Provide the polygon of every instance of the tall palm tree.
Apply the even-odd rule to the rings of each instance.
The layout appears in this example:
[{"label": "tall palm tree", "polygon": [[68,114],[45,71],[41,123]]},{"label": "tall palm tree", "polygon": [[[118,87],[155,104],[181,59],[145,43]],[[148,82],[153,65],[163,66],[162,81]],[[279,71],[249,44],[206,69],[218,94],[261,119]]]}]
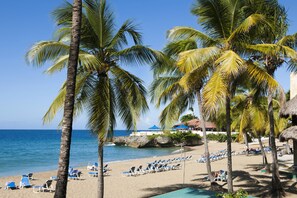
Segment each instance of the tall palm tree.
[{"label": "tall palm tree", "polygon": [[78,60],[79,48],[81,33],[82,4],[82,0],[74,0],[72,10],[72,19],[69,25],[71,25],[70,45],[68,49],[64,49],[69,53],[68,59],[67,76],[65,87],[65,96],[63,101],[64,103],[64,110],[62,126],[60,153],[58,168],[56,188],[54,198],[65,198],[67,193],[67,189],[68,173],[70,153],[71,139],[72,129],[73,117],[75,98],[75,93],[76,77]]},{"label": "tall palm tree", "polygon": [[255,13],[246,13],[246,1],[226,0],[198,0],[192,9],[192,13],[198,17],[198,21],[207,34],[189,27],[175,27],[169,33],[169,38],[179,38],[199,40],[203,44],[203,48],[190,50],[180,53],[177,65],[182,68],[187,68],[188,75],[183,76],[181,85],[187,88],[190,81],[191,83],[191,77],[200,70],[206,66],[211,67],[214,71],[203,91],[204,105],[205,110],[212,113],[217,111],[217,104],[221,103],[225,103],[226,115],[227,146],[228,160],[228,192],[233,192],[232,171],[231,141],[231,128],[230,101],[236,85],[236,79],[246,70],[253,79],[260,84],[265,79],[266,83],[273,87],[277,87],[277,82],[261,69],[250,62],[248,62],[241,57],[241,53],[245,50],[244,39],[249,32],[261,23],[267,23],[263,15]]},{"label": "tall palm tree", "polygon": [[189,39],[177,39],[168,43],[164,50],[164,56],[162,61],[160,60],[154,64],[155,79],[152,85],[151,89],[152,101],[156,101],[158,108],[162,102],[163,103],[166,104],[169,99],[170,101],[162,112],[160,117],[161,125],[165,128],[172,126],[172,125],[187,108],[191,110],[196,97],[197,101],[199,110],[199,118],[203,134],[206,160],[206,164],[208,175],[211,182],[213,179],[211,172],[211,166],[209,156],[208,142],[207,142],[205,122],[204,113],[202,109],[203,104],[202,100],[201,91],[203,87],[208,74],[208,72],[205,68],[201,70],[199,74],[192,78],[192,82],[190,90],[186,90],[182,89],[179,85],[181,79],[186,71],[182,68],[176,67],[176,61],[178,54],[184,51],[198,48],[195,40]]},{"label": "tall palm tree", "polygon": [[[156,57],[156,53],[152,50],[142,45],[142,38],[136,27],[132,21],[128,20],[116,31],[114,18],[112,13],[104,0],[85,0],[83,6],[82,21],[81,42],[79,54],[79,67],[77,72],[77,76],[74,111],[74,115],[77,116],[85,109],[88,114],[88,122],[87,126],[93,133],[97,135],[98,143],[98,159],[99,163],[98,178],[98,197],[104,197],[103,160],[103,148],[104,142],[112,136],[113,130],[116,123],[116,116],[120,117],[127,128],[136,130],[136,122],[141,113],[145,112],[148,108],[145,97],[146,91],[141,80],[134,75],[122,68],[122,66],[132,64],[140,65],[146,63],[152,63]],[[32,63],[40,65],[50,60],[54,64],[48,68],[46,72],[50,74],[57,72],[63,69],[67,63],[67,59],[69,55],[67,52],[70,33],[70,20],[72,5],[66,2],[65,5],[54,11],[54,16],[59,26],[59,28],[56,33],[57,40],[49,41],[43,41],[35,44],[27,54],[27,59]],[[65,99],[66,87],[64,83],[62,88],[44,116],[44,122],[50,122],[62,106]],[[132,43],[128,42],[131,38]]]},{"label": "tall palm tree", "polygon": [[[272,77],[274,77],[276,70],[287,62],[291,61],[296,62],[297,58],[297,54],[294,49],[296,45],[297,34],[290,35],[286,35],[288,27],[287,16],[285,8],[279,5],[278,1],[271,0],[272,3],[268,6],[261,4],[253,9],[266,15],[266,18],[269,18],[270,22],[269,28],[265,27],[255,32],[259,36],[254,45],[245,46],[249,49],[255,53],[253,57],[259,64],[264,66],[264,70]],[[277,154],[275,140],[275,123],[273,107],[274,106],[273,101],[274,90],[268,88],[267,98],[268,102],[268,110],[270,129],[270,143],[272,150],[272,188],[271,190],[273,195],[279,197],[283,195],[284,191],[280,181],[278,167]],[[290,69],[296,68],[294,64],[288,64]]]}]

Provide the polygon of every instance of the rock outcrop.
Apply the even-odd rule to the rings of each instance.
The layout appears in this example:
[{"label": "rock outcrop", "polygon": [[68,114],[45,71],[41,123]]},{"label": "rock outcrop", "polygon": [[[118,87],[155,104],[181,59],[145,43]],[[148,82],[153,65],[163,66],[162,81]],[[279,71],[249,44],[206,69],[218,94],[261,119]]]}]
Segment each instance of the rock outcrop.
[{"label": "rock outcrop", "polygon": [[[169,137],[165,136],[158,136],[154,138],[150,138],[147,136],[122,136],[118,137],[114,137],[112,142],[118,146],[127,146],[135,148],[141,148],[160,147],[167,147],[180,146],[180,143],[173,140]],[[193,136],[193,138],[185,140],[184,145],[189,146],[194,146],[202,144],[201,140],[198,138],[194,138]]]}]

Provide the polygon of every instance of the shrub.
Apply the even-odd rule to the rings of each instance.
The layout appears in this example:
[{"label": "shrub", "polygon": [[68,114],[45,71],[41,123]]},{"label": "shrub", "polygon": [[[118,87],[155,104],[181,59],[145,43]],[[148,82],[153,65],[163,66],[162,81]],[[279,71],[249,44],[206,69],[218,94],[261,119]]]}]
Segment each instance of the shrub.
[{"label": "shrub", "polygon": [[201,139],[201,138],[198,134],[194,134],[190,131],[191,132],[183,132],[177,131],[177,132],[166,135],[172,139],[172,140],[177,142],[180,143],[187,141],[188,141],[194,138]]},{"label": "shrub", "polygon": [[234,193],[228,193],[218,194],[217,197],[230,198],[246,198],[248,197],[248,193],[242,189],[240,189]]}]

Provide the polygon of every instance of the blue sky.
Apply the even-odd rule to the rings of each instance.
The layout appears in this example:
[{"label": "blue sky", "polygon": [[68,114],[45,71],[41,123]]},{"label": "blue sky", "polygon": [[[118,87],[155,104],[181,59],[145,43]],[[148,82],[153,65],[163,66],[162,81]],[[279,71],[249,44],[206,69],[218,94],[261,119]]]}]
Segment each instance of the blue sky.
[{"label": "blue sky", "polygon": [[[42,118],[47,109],[57,94],[60,87],[66,76],[65,72],[49,76],[42,73],[48,65],[38,68],[27,65],[24,58],[25,54],[35,42],[43,40],[50,40],[55,29],[55,25],[50,14],[53,10],[63,3],[63,0],[28,0],[26,1],[4,1],[1,3],[2,9],[0,13],[0,22],[1,26],[0,37],[0,59],[1,63],[0,82],[0,129],[39,129],[56,128],[61,117],[60,115],[50,124],[42,125]],[[196,22],[196,18],[190,14],[190,8],[194,0],[151,0],[147,1],[143,0],[107,0],[116,15],[116,20],[118,24],[122,24],[126,19],[132,19],[139,25],[144,37],[144,44],[159,50],[166,44],[166,31],[175,26],[190,26],[200,29]],[[288,14],[291,26],[290,25],[289,33],[297,32],[297,2],[294,0],[282,0],[280,1],[288,10]],[[158,124],[158,117],[160,113],[161,109],[155,109],[151,103],[149,112],[141,118],[138,124],[138,129],[146,129],[154,124]],[[152,74],[149,65],[138,67],[132,66],[127,69],[144,80],[148,87],[152,80]],[[289,74],[285,69],[277,70],[277,78],[286,91],[289,89]],[[84,129],[86,124],[86,114],[75,119],[74,128],[79,129]],[[124,129],[124,127],[119,121],[116,129]]]}]

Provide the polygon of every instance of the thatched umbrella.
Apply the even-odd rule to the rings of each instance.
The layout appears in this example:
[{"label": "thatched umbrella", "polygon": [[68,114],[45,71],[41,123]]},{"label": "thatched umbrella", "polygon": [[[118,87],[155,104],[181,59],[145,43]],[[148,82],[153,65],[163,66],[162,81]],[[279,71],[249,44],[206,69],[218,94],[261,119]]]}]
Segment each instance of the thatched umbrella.
[{"label": "thatched umbrella", "polygon": [[[297,114],[297,94],[295,97],[285,103],[281,109],[280,113],[282,117],[283,116],[296,116]],[[293,125],[297,125],[297,123],[296,123]]]},{"label": "thatched umbrella", "polygon": [[280,141],[289,141],[287,140],[292,139],[293,141],[294,159],[294,168],[297,169],[297,151],[296,153],[297,149],[297,126],[292,126],[286,129],[281,133],[279,137]]}]

